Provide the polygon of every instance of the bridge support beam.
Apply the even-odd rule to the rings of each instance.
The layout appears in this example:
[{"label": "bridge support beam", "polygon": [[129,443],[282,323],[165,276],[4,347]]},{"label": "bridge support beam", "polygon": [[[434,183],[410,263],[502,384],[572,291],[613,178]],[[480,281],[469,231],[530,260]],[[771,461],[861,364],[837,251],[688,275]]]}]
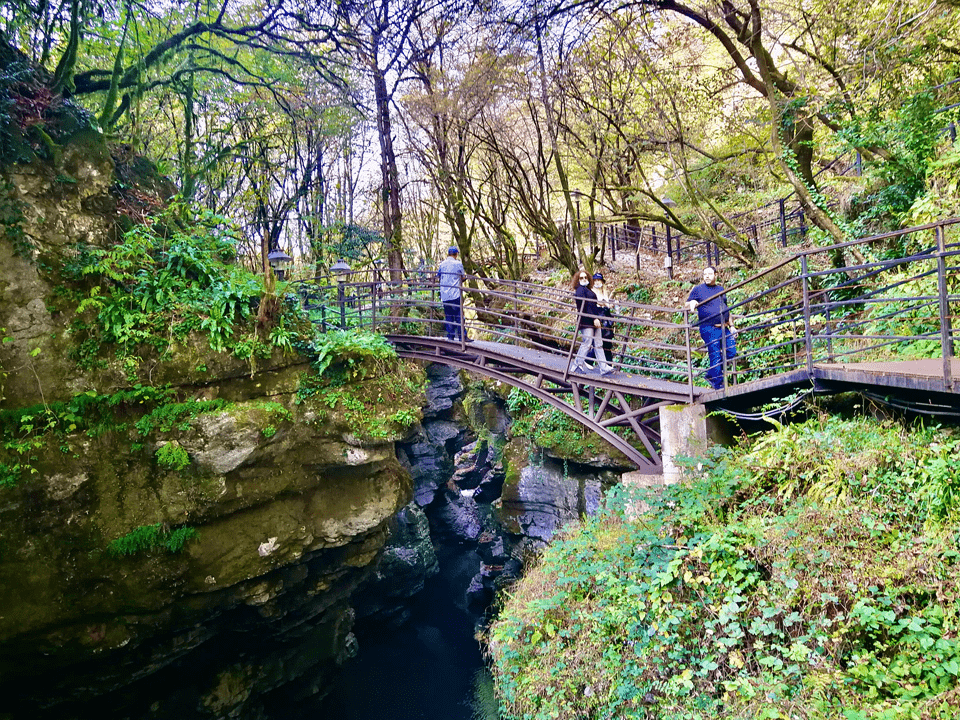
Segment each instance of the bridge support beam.
[{"label": "bridge support beam", "polygon": [[713,443],[728,444],[731,440],[731,433],[728,425],[722,418],[708,414],[705,406],[698,404],[692,405],[673,405],[660,407],[661,456],[663,468],[663,484],[674,484],[680,480],[682,472],[676,461],[677,457],[699,457],[704,456],[709,445]]},{"label": "bridge support beam", "polygon": [[644,474],[636,471],[625,473],[620,481],[633,487],[657,487],[677,483],[682,476],[682,471],[676,462],[676,457],[698,457],[704,455],[708,446],[711,441],[724,442],[722,427],[717,418],[708,417],[705,406],[699,404],[691,405],[665,405],[659,409],[662,474]]},{"label": "bridge support beam", "polygon": [[674,484],[680,480],[682,472],[676,461],[677,456],[690,457],[697,457],[705,454],[708,442],[708,437],[706,408],[701,404],[693,405],[671,405],[660,408],[661,456],[663,468],[663,485]]}]

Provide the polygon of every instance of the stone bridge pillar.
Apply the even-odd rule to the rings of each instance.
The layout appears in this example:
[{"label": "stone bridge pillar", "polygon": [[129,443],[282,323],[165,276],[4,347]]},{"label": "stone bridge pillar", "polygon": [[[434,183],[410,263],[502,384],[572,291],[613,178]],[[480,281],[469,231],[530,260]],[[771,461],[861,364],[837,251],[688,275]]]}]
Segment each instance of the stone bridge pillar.
[{"label": "stone bridge pillar", "polygon": [[660,408],[661,457],[663,469],[662,475],[652,475],[633,472],[624,474],[621,480],[634,485],[647,487],[673,484],[679,481],[683,472],[676,462],[676,457],[696,457],[704,455],[710,443],[728,444],[731,440],[731,434],[727,423],[720,417],[708,416],[706,408],[701,404],[687,405],[677,404]]},{"label": "stone bridge pillar", "polygon": [[702,404],[693,405],[673,405],[660,408],[661,456],[663,468],[663,484],[675,484],[681,477],[682,471],[675,461],[678,456],[697,457],[705,454],[710,438],[708,424],[718,425],[715,419],[707,417],[706,409]]}]

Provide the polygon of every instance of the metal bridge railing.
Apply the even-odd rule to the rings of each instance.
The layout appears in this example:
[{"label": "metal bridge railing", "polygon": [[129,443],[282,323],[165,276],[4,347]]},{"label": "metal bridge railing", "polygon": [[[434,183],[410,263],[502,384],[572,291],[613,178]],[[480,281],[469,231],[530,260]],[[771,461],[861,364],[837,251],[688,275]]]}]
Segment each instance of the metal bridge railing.
[{"label": "metal bridge railing", "polygon": [[[960,243],[947,237],[960,219],[948,220],[803,252],[727,289],[732,314],[738,318],[738,380],[746,381],[797,370],[812,371],[815,364],[896,362],[940,358],[945,387],[952,387],[951,359],[955,356],[957,332],[954,326],[960,304]],[[898,246],[907,253],[890,253],[890,246]],[[854,257],[855,265],[839,261],[844,257]],[[867,260],[867,254],[880,259]]]},{"label": "metal bridge railing", "polygon": [[[725,290],[738,328],[736,367],[725,374],[725,383],[739,383],[797,371],[811,372],[814,364],[879,362],[941,358],[944,383],[952,388],[951,364],[959,331],[954,328],[960,306],[960,242],[948,237],[960,220],[950,220],[802,252]],[[413,271],[386,275],[375,271],[351,273],[335,285],[297,284],[303,307],[323,330],[361,328],[393,336],[412,336],[445,340],[444,319],[435,272]],[[463,308],[466,330],[473,338],[551,354],[563,362],[567,375],[580,341],[572,290],[531,283],[469,276],[463,284]],[[615,301],[614,338],[609,344],[609,362],[620,372],[689,386],[691,400],[706,352],[692,318],[682,309]],[[466,350],[467,342],[454,342],[451,349]],[[846,256],[856,259],[855,265],[840,261]],[[901,247],[906,253],[891,252],[890,247]]]},{"label": "metal bridge railing", "polygon": [[[394,278],[363,271],[347,274],[335,285],[321,285],[305,282],[296,283],[301,301],[311,320],[323,330],[361,328],[389,335],[403,335],[445,339],[444,315],[435,273],[401,272]],[[546,352],[563,359],[568,373],[571,359],[579,346],[578,318],[572,290],[524,282],[467,276],[462,291],[462,313],[467,334],[472,337],[519,348]],[[690,383],[692,375],[688,355],[687,328],[682,310],[621,301],[614,303],[614,338],[610,340],[608,361],[617,371],[677,382]],[[465,342],[452,343],[465,349]]]}]

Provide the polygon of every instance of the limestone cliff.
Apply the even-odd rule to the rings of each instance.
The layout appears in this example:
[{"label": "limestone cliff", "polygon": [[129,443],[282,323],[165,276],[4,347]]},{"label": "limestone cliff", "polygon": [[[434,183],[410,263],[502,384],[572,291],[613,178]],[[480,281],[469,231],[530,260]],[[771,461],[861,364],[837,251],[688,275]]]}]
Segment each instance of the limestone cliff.
[{"label": "limestone cliff", "polygon": [[[82,370],[71,356],[77,344],[70,304],[57,300],[64,267],[82,245],[102,246],[116,241],[125,212],[116,179],[126,166],[95,131],[80,124],[55,136],[56,152],[47,156],[21,141],[19,161],[0,170],[0,408],[5,430],[0,465],[0,717],[83,717],[92,700],[107,717],[254,717],[294,678],[308,678],[295,693],[322,692],[325,676],[349,650],[355,588],[372,572],[394,515],[413,498],[409,474],[397,461],[393,442],[406,436],[422,404],[422,372],[399,362],[378,365],[378,373],[345,373],[335,391],[317,394],[318,379],[303,356],[275,351],[251,372],[251,362],[213,351],[196,333],[176,340],[162,353],[144,353],[133,368],[105,355],[93,369]],[[161,204],[166,186],[158,181],[138,194]],[[366,408],[359,417],[348,408],[346,399]]]}]

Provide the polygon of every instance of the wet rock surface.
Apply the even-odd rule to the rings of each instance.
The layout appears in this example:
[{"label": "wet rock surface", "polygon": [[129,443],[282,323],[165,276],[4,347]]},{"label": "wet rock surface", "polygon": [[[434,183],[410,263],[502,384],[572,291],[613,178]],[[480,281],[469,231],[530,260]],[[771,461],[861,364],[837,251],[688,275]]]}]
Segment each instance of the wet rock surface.
[{"label": "wet rock surface", "polygon": [[415,503],[410,503],[399,512],[390,523],[387,542],[380,556],[373,574],[357,591],[356,611],[359,618],[400,625],[410,618],[410,599],[422,591],[427,580],[439,571],[435,548],[430,536],[430,527],[426,515]]}]

